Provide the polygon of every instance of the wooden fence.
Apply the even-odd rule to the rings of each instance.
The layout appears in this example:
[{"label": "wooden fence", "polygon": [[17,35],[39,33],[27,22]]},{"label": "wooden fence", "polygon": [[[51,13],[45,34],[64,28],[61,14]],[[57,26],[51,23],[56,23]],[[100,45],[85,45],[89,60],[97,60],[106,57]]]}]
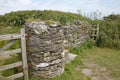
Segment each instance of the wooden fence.
[{"label": "wooden fence", "polygon": [[91,31],[91,37],[90,35],[91,39],[94,39],[92,40],[96,41],[99,34],[99,24],[96,25],[98,26],[94,26],[94,27]]},{"label": "wooden fence", "polygon": [[[0,77],[0,80],[13,80],[20,77],[24,76],[24,80],[29,80],[28,73],[27,57],[26,52],[26,43],[25,39],[26,33],[25,35],[25,30],[23,27],[20,31],[20,34],[14,34],[0,35],[0,41],[7,40],[9,40],[8,44],[7,44],[0,49],[0,56],[10,55],[18,53],[22,53],[22,61],[14,63],[8,65],[0,66],[0,71],[1,71],[13,68],[20,66],[22,66],[23,70],[23,72],[16,74],[6,77]],[[16,40],[16,39],[20,39],[21,41],[21,48],[12,50],[6,51]]]}]

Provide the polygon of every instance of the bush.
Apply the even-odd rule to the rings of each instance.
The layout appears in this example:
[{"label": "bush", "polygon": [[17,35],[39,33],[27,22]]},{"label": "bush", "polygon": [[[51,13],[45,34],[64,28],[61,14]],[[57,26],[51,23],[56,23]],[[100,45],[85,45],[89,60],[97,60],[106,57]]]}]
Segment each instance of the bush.
[{"label": "bush", "polygon": [[[115,48],[120,49],[120,21],[119,23],[120,19],[120,15],[110,15],[106,17],[105,16],[103,20],[99,20],[100,27],[99,32],[99,36],[97,40],[96,45],[99,47],[104,47]],[[98,23],[99,22],[95,23],[98,24]]]}]

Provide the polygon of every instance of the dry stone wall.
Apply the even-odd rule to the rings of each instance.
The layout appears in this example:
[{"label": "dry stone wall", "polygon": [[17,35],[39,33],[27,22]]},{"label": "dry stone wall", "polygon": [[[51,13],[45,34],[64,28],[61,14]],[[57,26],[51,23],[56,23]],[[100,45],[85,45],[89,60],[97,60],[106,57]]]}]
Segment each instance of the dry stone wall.
[{"label": "dry stone wall", "polygon": [[63,33],[61,29],[61,26],[48,26],[46,25],[42,22],[33,22],[29,23],[26,23],[25,27],[26,31],[26,32],[28,35],[27,40],[26,38],[27,44],[28,61],[30,74],[31,75],[35,77],[46,78],[51,78],[57,75],[59,75],[63,73],[64,69],[64,65],[63,58],[62,54],[64,49],[63,47],[64,37]]},{"label": "dry stone wall", "polygon": [[60,26],[55,24],[51,26],[46,25],[44,22],[30,22],[25,24],[25,28],[27,36],[26,39],[27,45],[27,49],[28,59],[29,69],[30,75],[34,77],[47,78],[52,78],[63,73],[64,71],[64,65],[66,61],[64,61],[69,59],[68,52],[66,53],[64,49],[64,47],[70,46],[68,47],[74,47],[82,43],[85,39],[89,37],[89,31],[90,27],[89,25],[85,26],[84,24],[84,26],[80,23],[78,22],[73,25],[67,26]]},{"label": "dry stone wall", "polygon": [[90,31],[91,27],[89,23],[81,21],[77,22],[79,21],[75,22],[75,24],[74,25],[66,26],[63,27],[63,30],[65,38],[64,44],[65,42],[64,46],[66,47],[70,46],[68,47],[75,47],[79,45],[84,42],[87,38],[89,38]]}]

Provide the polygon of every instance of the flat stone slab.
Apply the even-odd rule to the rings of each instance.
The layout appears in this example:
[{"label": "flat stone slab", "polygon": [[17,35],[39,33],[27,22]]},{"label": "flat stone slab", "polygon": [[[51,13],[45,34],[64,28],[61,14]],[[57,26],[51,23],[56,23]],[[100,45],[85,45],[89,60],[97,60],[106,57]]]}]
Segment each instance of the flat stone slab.
[{"label": "flat stone slab", "polygon": [[68,54],[70,61],[73,61],[75,59],[77,55],[70,53]]},{"label": "flat stone slab", "polygon": [[75,59],[77,55],[71,53],[67,53],[67,56],[65,56],[65,62],[68,63],[69,63]]}]

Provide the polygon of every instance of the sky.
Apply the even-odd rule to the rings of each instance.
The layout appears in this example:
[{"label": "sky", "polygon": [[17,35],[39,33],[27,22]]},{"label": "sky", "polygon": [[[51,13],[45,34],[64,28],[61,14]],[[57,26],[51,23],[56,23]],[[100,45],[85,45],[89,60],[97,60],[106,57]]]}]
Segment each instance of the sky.
[{"label": "sky", "polygon": [[2,15],[6,13],[8,13],[12,11],[27,10],[54,10],[63,11],[67,12],[78,13],[78,9],[81,13],[82,14],[86,14],[92,12],[97,12],[95,11],[100,10],[98,11],[103,13],[101,14],[105,16],[105,15],[114,14],[112,13],[116,14],[120,14],[120,0],[0,0],[0,15]]}]

